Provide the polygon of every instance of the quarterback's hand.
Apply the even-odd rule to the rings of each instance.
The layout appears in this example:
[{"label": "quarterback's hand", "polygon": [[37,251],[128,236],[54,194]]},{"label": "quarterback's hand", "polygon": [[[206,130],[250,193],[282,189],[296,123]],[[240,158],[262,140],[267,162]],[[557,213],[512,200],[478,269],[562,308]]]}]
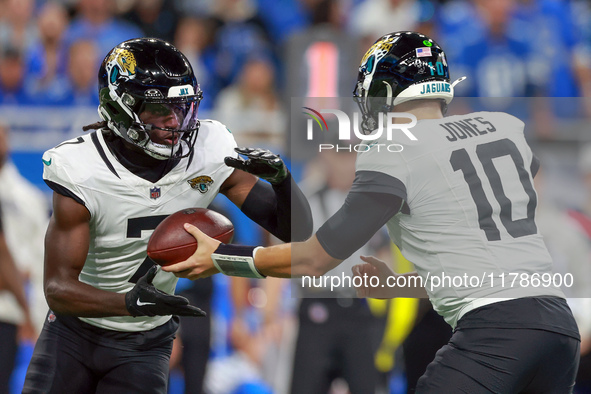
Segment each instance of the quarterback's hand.
[{"label": "quarterback's hand", "polygon": [[286,179],[289,174],[288,170],[280,156],[264,149],[256,148],[247,148],[242,147],[233,149],[238,153],[247,157],[246,161],[240,157],[236,158],[232,157],[225,157],[225,163],[226,165],[252,174],[260,178],[265,180],[274,185],[279,184]]},{"label": "quarterback's hand", "polygon": [[155,264],[145,275],[140,278],[132,290],[125,294],[126,308],[132,316],[159,316],[168,315],[191,316],[206,316],[205,312],[195,306],[189,305],[189,301],[185,297],[168,294],[156,288],[152,283],[158,268]]},{"label": "quarterback's hand", "polygon": [[[366,263],[356,265],[352,267],[353,275],[361,278],[361,281],[357,280],[357,282],[363,284],[359,287],[356,287],[357,296],[362,298],[366,297],[377,298],[392,298],[396,296],[392,290],[387,284],[388,277],[394,277],[398,275],[383,261],[371,256],[359,256]],[[377,286],[373,286],[370,284],[377,284]]]},{"label": "quarterback's hand", "polygon": [[196,240],[198,246],[194,254],[184,261],[166,266],[162,267],[163,271],[174,273],[175,276],[180,277],[187,278],[191,280],[208,277],[219,272],[213,263],[211,256],[217,249],[221,242],[210,237],[196,227],[188,223],[184,227],[186,231],[190,233]]},{"label": "quarterback's hand", "polygon": [[388,264],[374,257],[359,256],[366,263],[353,266],[352,269],[354,276],[360,277],[361,281],[357,280],[357,283],[361,283],[361,286],[356,287],[357,297],[366,297],[383,299],[400,297],[407,298],[428,298],[423,282],[419,275],[415,272],[411,272],[403,274],[395,273]]}]

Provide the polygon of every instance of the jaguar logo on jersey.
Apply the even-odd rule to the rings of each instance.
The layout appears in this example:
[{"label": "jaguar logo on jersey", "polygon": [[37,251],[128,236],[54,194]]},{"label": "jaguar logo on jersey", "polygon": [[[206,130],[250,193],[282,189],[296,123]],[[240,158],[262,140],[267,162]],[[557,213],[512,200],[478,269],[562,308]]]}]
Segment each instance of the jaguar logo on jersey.
[{"label": "jaguar logo on jersey", "polygon": [[152,187],[154,188],[150,188],[150,198],[153,199],[158,199],[161,195],[161,188],[159,187]]},{"label": "jaguar logo on jersey", "polygon": [[107,64],[106,68],[110,78],[110,82],[114,84],[122,77],[130,78],[135,76],[137,63],[134,54],[127,49],[115,48],[107,60]]},{"label": "jaguar logo on jersey", "polygon": [[192,188],[197,190],[202,194],[206,193],[209,189],[209,188],[213,183],[213,179],[209,176],[198,176],[198,177],[191,179],[187,181],[191,187]]}]

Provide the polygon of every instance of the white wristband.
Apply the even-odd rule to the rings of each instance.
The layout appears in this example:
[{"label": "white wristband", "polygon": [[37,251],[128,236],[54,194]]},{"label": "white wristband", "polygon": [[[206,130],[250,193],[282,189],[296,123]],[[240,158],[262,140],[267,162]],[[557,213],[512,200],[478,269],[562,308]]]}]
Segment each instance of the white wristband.
[{"label": "white wristband", "polygon": [[222,243],[211,256],[214,266],[222,273],[229,276],[243,277],[260,279],[265,278],[257,269],[254,263],[254,257],[258,249],[263,247],[258,247],[235,245],[228,245]]}]

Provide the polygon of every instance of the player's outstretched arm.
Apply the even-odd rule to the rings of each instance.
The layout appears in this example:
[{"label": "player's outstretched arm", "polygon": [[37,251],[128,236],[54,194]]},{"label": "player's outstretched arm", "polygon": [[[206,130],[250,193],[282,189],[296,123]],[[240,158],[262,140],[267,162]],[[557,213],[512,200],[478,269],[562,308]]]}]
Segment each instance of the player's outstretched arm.
[{"label": "player's outstretched arm", "polygon": [[262,278],[266,276],[281,277],[321,276],[335,267],[366,243],[389,219],[399,211],[403,200],[395,195],[380,193],[350,193],[347,197],[346,202],[319,230],[316,234],[305,241],[263,248],[222,244],[206,235],[192,225],[184,226],[197,240],[198,248],[188,260],[162,268],[166,271],[173,272],[176,276],[194,279],[209,276],[218,272],[233,276],[241,276],[255,278]]},{"label": "player's outstretched arm", "polygon": [[[295,241],[302,241],[310,237],[312,233],[312,220],[311,211],[307,200],[295,182],[280,156],[267,150],[255,148],[236,148],[235,151],[246,158],[225,157],[225,164],[236,169],[222,186],[221,191],[250,218],[284,242]],[[256,179],[253,175],[261,179]]]},{"label": "player's outstretched arm", "polygon": [[210,276],[219,272],[232,276],[239,276],[255,278],[263,278],[267,276],[286,278],[305,275],[320,276],[343,261],[332,257],[322,248],[315,235],[304,242],[282,244],[269,247],[259,247],[223,244],[205,234],[196,227],[190,224],[185,224],[185,229],[197,239],[198,248],[188,260],[163,267],[163,271],[172,272],[179,277],[189,278],[193,280]]},{"label": "player's outstretched arm", "polygon": [[[56,313],[85,317],[128,316],[164,314],[165,315],[176,314],[179,305],[186,302],[180,296],[178,300],[172,301],[168,298],[162,303],[172,308],[156,310],[152,309],[128,308],[125,300],[135,300],[137,306],[157,306],[162,301],[153,297],[147,300],[136,298],[142,295],[146,296],[156,290],[152,284],[149,276],[144,276],[132,290],[129,295],[101,290],[79,281],[78,278],[86,259],[90,242],[89,212],[85,207],[72,199],[54,192],[53,205],[53,212],[45,238],[45,261],[44,290],[49,307]],[[194,316],[201,315],[195,310],[187,312]]]}]

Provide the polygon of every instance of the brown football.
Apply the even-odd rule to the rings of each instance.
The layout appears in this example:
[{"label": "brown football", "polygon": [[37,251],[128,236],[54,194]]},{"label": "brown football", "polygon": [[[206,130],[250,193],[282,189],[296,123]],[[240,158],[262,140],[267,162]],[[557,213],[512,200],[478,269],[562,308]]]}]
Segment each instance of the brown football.
[{"label": "brown football", "polygon": [[149,240],[147,248],[147,253],[151,260],[162,266],[173,264],[183,261],[190,257],[195,251],[197,247],[197,242],[194,237],[184,229],[184,223],[190,223],[197,227],[207,235],[224,243],[230,243],[234,234],[234,227],[230,220],[223,215],[215,211],[203,208],[188,208],[170,215],[159,224],[154,231]]}]

